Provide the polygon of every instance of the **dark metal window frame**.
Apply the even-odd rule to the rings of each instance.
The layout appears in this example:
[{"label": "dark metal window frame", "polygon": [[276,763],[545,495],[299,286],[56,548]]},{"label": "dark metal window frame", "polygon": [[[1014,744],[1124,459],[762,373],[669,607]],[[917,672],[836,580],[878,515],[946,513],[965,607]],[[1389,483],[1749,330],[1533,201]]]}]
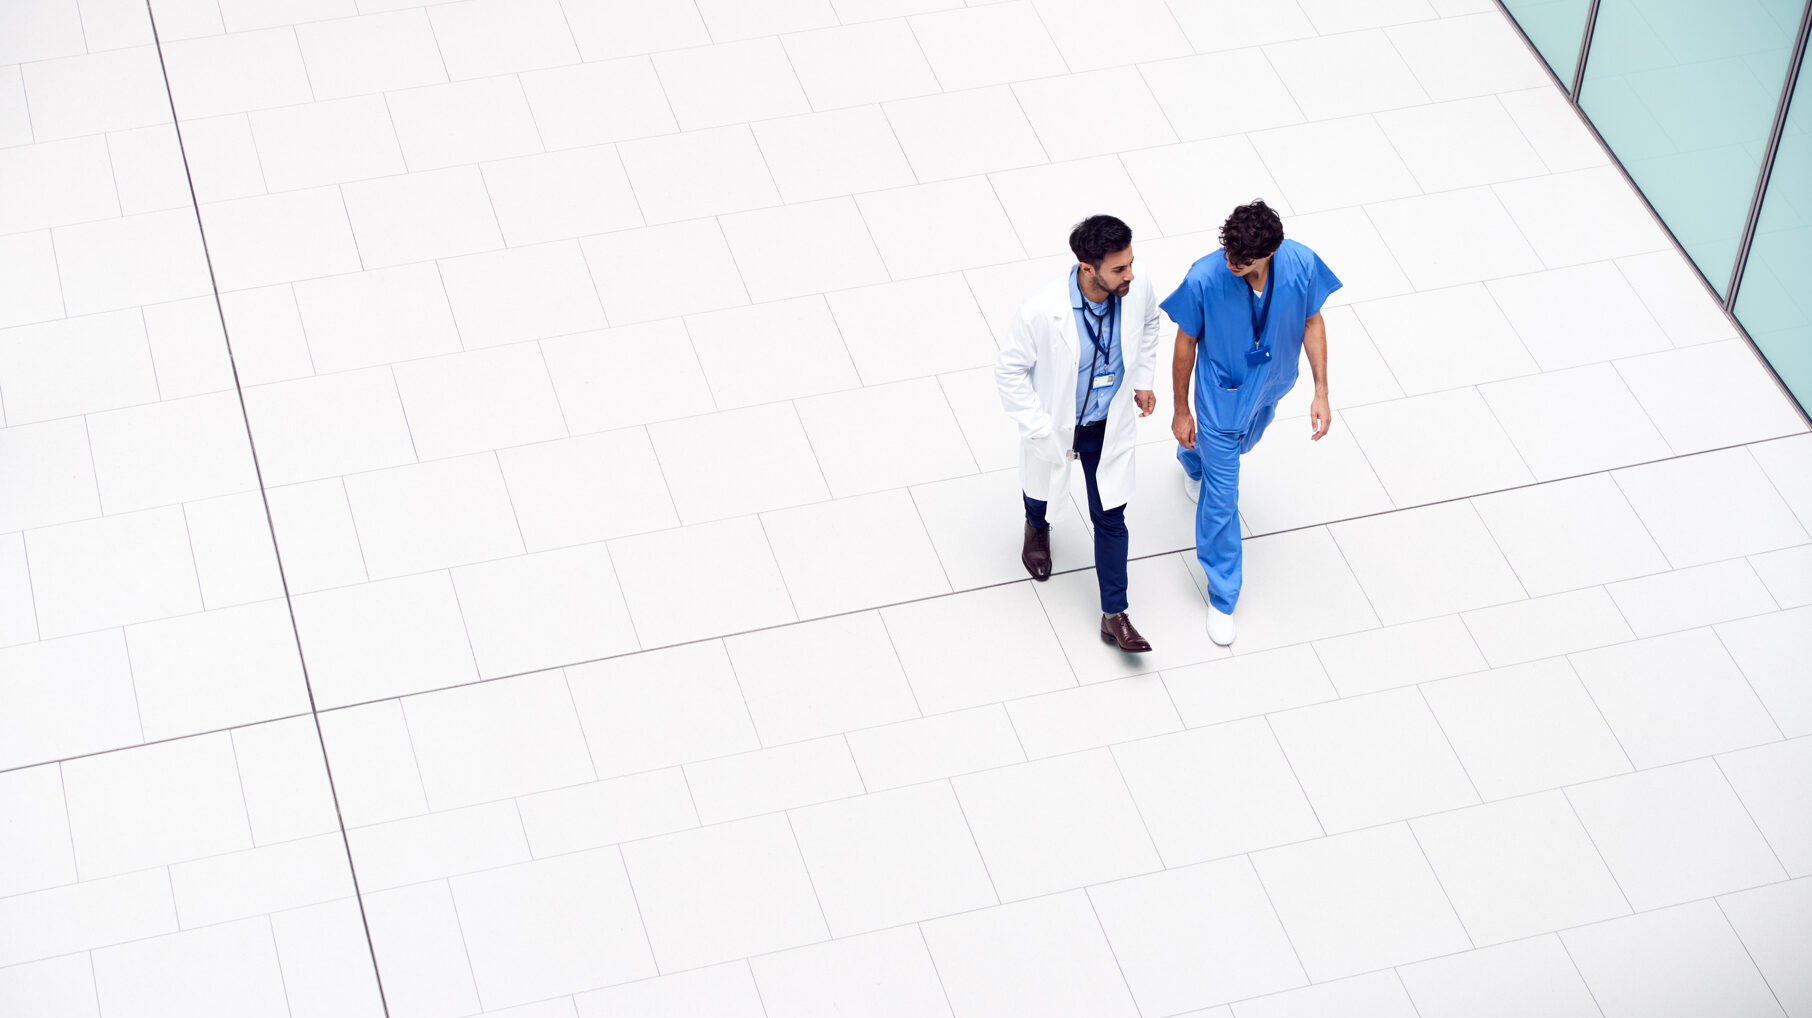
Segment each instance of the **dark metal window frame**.
[{"label": "dark metal window frame", "polygon": [[1503,0],[1497,0],[1498,7],[1552,80],[1560,88],[1581,122],[1589,129],[1609,159],[1630,186],[1714,299],[1718,300],[1727,320],[1757,355],[1781,391],[1810,426],[1812,416],[1784,382],[1733,312],[1786,122],[1789,108],[1808,43],[1808,32],[1812,25],[1812,0],[1805,2],[1754,190],[1725,296],[1721,298],[1705,273],[1689,255],[1672,230],[1579,104],[1601,0],[1591,0],[1571,81],[1561,80]]}]

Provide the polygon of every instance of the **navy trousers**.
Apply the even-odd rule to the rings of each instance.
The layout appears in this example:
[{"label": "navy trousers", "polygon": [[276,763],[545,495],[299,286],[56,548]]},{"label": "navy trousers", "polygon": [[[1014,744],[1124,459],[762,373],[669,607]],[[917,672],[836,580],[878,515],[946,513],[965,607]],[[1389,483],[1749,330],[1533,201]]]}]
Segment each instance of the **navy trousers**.
[{"label": "navy trousers", "polygon": [[[1075,449],[1083,469],[1094,536],[1095,560],[1102,610],[1106,614],[1116,614],[1127,610],[1129,533],[1125,520],[1125,504],[1107,510],[1101,503],[1096,477],[1105,438],[1106,422],[1078,426],[1075,433]],[[1037,529],[1046,529],[1049,525],[1046,519],[1047,503],[1022,494],[1027,520]]]}]

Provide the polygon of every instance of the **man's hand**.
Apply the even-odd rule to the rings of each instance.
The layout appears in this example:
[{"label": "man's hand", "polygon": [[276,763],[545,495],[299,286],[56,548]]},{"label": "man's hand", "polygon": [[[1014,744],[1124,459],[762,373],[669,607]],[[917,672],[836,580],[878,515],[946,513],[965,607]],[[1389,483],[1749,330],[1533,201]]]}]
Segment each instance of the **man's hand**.
[{"label": "man's hand", "polygon": [[1327,434],[1331,426],[1331,411],[1328,397],[1324,394],[1318,394],[1313,398],[1310,409],[1310,415],[1312,430],[1311,441],[1318,441]]},{"label": "man's hand", "polygon": [[1140,417],[1148,417],[1155,411],[1156,401],[1154,392],[1149,390],[1135,390],[1134,395],[1135,404],[1140,411]]},{"label": "man's hand", "polygon": [[1196,426],[1192,415],[1186,410],[1179,410],[1173,415],[1172,432],[1176,440],[1183,448],[1193,450],[1195,446],[1196,434]]}]

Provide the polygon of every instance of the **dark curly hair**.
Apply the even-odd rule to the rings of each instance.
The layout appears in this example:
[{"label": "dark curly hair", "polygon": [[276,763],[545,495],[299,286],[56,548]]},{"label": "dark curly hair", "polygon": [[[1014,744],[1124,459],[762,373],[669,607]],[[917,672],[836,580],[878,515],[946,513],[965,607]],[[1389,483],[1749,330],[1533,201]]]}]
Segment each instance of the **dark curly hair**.
[{"label": "dark curly hair", "polygon": [[1077,260],[1098,269],[1108,255],[1126,249],[1132,243],[1132,230],[1126,223],[1111,215],[1094,215],[1083,220],[1074,226],[1069,238],[1069,244]]},{"label": "dark curly hair", "polygon": [[1261,199],[1256,199],[1250,203],[1236,207],[1220,229],[1219,238],[1229,259],[1236,264],[1244,264],[1273,254],[1285,238],[1280,216]]}]

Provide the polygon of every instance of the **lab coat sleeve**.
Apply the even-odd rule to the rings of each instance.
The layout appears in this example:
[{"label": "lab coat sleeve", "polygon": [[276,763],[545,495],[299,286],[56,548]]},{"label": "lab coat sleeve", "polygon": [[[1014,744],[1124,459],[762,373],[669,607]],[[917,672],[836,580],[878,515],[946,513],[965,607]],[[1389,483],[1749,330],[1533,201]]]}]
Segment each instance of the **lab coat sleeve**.
[{"label": "lab coat sleeve", "polygon": [[1133,374],[1132,381],[1134,390],[1153,391],[1156,374],[1158,350],[1161,337],[1161,313],[1154,294],[1146,282],[1146,298],[1143,302],[1145,313],[1143,321],[1139,323],[1138,348],[1138,368]]},{"label": "lab coat sleeve", "polygon": [[1051,434],[1053,426],[1052,417],[1040,405],[1031,375],[1036,361],[1035,346],[1027,314],[1023,310],[1014,317],[995,363],[995,380],[1003,409],[1015,423],[1023,440],[1035,442]]}]

